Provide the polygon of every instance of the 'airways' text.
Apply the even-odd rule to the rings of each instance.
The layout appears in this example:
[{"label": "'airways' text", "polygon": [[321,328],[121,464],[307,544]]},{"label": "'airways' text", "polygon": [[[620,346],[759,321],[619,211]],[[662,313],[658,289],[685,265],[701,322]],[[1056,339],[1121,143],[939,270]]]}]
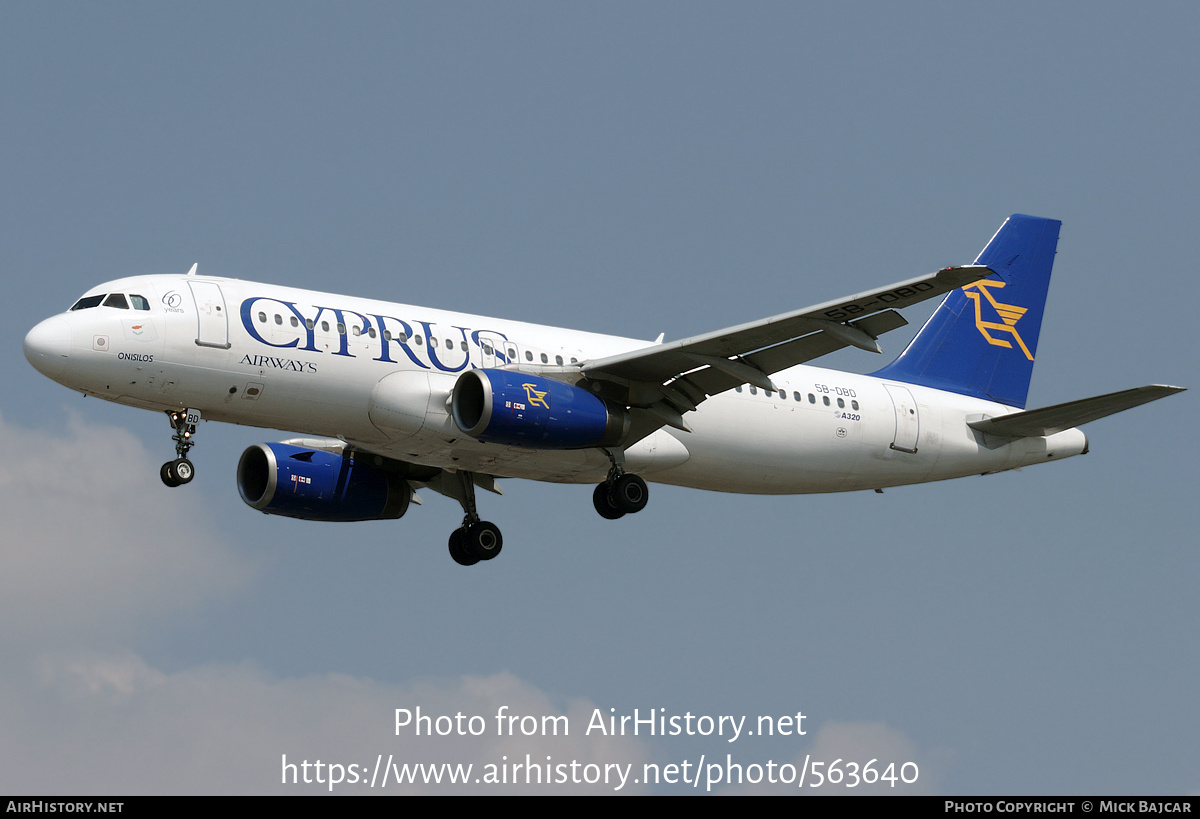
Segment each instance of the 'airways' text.
[{"label": "'airways' text", "polygon": [[313,373],[317,371],[314,363],[261,355],[245,355],[240,363],[261,368],[269,368],[299,372]]}]

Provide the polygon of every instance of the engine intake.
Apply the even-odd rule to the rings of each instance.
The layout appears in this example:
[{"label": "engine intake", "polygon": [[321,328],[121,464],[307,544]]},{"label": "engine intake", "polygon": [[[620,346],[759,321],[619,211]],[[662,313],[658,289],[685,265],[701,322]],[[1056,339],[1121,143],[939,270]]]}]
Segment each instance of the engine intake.
[{"label": "engine intake", "polygon": [[452,417],[460,431],[480,441],[532,448],[573,449],[616,445],[629,429],[629,416],[625,409],[611,404],[581,388],[555,380],[516,371],[492,369],[478,369],[465,372],[459,377],[452,394]]},{"label": "engine intake", "polygon": [[365,456],[357,458],[320,449],[300,447],[282,443],[265,443],[248,447],[241,456],[237,470],[237,483],[240,495],[246,504],[265,513],[309,520],[342,522],[399,518],[406,512],[412,497],[411,486],[400,475],[368,463]]}]

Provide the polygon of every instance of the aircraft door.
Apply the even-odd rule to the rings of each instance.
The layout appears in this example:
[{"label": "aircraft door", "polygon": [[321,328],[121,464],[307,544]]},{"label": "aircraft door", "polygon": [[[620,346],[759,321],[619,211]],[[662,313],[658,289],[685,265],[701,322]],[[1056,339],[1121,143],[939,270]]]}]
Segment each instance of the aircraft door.
[{"label": "aircraft door", "polygon": [[896,428],[891,448],[903,452],[916,453],[919,434],[919,416],[916,402],[908,388],[903,386],[891,384],[884,384],[894,405]]},{"label": "aircraft door", "polygon": [[228,349],[230,345],[228,334],[228,322],[223,295],[218,284],[214,282],[198,281],[188,281],[192,293],[196,309],[198,322],[196,345],[201,346]]},{"label": "aircraft door", "polygon": [[483,368],[495,368],[519,364],[520,360],[520,350],[517,344],[494,332],[484,331],[477,334],[480,346],[480,354]]},{"label": "aircraft door", "polygon": [[479,345],[480,367],[487,369],[501,367],[506,363],[504,348],[505,340],[497,334],[492,332],[479,332],[476,337]]}]

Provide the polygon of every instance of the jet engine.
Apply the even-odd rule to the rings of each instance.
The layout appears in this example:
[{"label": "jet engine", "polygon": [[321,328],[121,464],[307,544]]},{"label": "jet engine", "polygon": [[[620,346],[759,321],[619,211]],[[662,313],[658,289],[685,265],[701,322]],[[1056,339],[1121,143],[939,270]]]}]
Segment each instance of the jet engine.
[{"label": "jet engine", "polygon": [[627,410],[610,403],[584,389],[559,381],[516,371],[493,369],[477,369],[463,373],[457,380],[452,395],[452,417],[460,431],[480,441],[522,447],[556,449],[573,449],[616,445],[630,426]]},{"label": "jet engine", "polygon": [[283,443],[265,443],[248,447],[241,456],[237,470],[237,483],[240,495],[246,504],[265,513],[309,520],[341,522],[400,518],[406,511],[412,498],[412,489],[406,480],[395,472],[383,469],[369,462],[372,456],[349,454]]}]

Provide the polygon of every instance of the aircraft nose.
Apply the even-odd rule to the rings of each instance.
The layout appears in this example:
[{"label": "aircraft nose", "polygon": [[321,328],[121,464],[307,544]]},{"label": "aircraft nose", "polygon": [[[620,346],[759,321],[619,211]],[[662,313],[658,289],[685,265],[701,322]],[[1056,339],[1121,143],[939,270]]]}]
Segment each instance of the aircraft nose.
[{"label": "aircraft nose", "polygon": [[28,361],[39,371],[48,377],[54,379],[63,371],[67,363],[71,345],[72,335],[70,325],[61,317],[52,317],[41,322],[28,332],[24,340],[24,354]]}]

